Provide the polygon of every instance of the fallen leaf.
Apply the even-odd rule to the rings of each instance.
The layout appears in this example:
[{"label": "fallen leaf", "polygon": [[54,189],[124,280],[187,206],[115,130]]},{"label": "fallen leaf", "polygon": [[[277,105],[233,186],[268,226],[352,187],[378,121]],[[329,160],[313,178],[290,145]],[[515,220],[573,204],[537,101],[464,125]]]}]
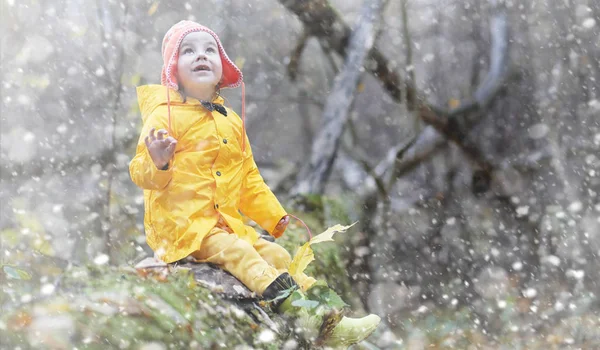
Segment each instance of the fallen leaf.
[{"label": "fallen leaf", "polygon": [[329,241],[334,241],[332,236],[336,233],[340,232],[344,232],[356,224],[354,223],[348,226],[344,226],[339,224],[333,226],[329,228],[324,232],[312,238],[309,242],[310,244],[314,244]]},{"label": "fallen leaf", "polygon": [[365,84],[361,82],[361,84],[360,82],[357,86],[357,92],[361,93],[362,92],[365,90]]},{"label": "fallen leaf", "polygon": [[314,237],[309,241],[301,246],[296,253],[292,261],[288,270],[292,276],[296,276],[304,272],[306,268],[314,259],[314,254],[310,245],[324,242],[333,241],[333,234],[340,232],[344,232],[355,224],[355,223],[348,226],[345,226],[337,224],[329,228],[324,232]]},{"label": "fallen leaf", "polygon": [[32,323],[33,319],[31,315],[29,313],[21,311],[22,312],[19,312],[10,319],[9,323],[9,327],[14,330],[17,330],[28,326]]},{"label": "fallen leaf", "polygon": [[151,16],[155,13],[159,5],[159,2],[157,1],[152,4],[148,11],[148,15]]},{"label": "fallen leaf", "polygon": [[289,267],[288,271],[293,277],[303,272],[306,268],[314,259],[314,254],[310,246],[310,241],[301,246],[296,253]]},{"label": "fallen leaf", "polygon": [[3,265],[2,268],[7,277],[11,279],[25,280],[29,280],[31,279],[31,275],[27,272],[23,270],[17,268],[13,266],[7,265]]}]

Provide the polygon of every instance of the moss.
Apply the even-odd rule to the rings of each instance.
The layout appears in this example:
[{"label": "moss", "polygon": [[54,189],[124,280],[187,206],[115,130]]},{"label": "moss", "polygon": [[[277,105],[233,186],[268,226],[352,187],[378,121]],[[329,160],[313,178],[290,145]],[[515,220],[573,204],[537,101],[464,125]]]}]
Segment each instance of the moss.
[{"label": "moss", "polygon": [[[11,348],[18,346],[27,347],[27,334],[38,316],[67,315],[73,320],[74,329],[69,330],[68,344],[63,344],[68,348],[76,347],[82,349],[135,348],[141,343],[158,342],[166,345],[170,348],[233,348],[238,345],[246,345],[258,348],[269,348],[257,339],[257,335],[266,330],[265,325],[257,323],[237,306],[195,284],[191,274],[186,272],[170,275],[165,281],[137,276],[135,272],[114,268],[76,268],[66,272],[61,287],[51,299],[43,300],[33,305],[26,305],[13,310],[2,317],[3,324],[11,326],[11,335],[2,344]],[[284,334],[276,337],[267,345],[279,349],[288,337]],[[50,326],[45,330],[46,334],[54,329]],[[61,313],[54,313],[59,308]],[[19,323],[15,320],[26,320]]]},{"label": "moss", "polygon": [[[14,289],[12,294],[16,298],[3,298],[3,313],[0,317],[0,331],[5,348],[27,348],[40,346],[29,342],[42,342],[42,347],[87,349],[130,348],[137,349],[143,344],[155,342],[164,345],[166,349],[231,349],[239,346],[260,349],[280,349],[294,334],[284,326],[287,321],[272,314],[273,320],[282,326],[279,334],[271,334],[266,325],[257,321],[237,305],[196,284],[191,273],[185,270],[169,276],[165,279],[139,276],[132,268],[89,265],[69,268],[61,274],[57,288],[51,296],[32,295],[32,301],[17,307],[13,305],[22,293]],[[314,247],[316,260],[308,267],[307,273],[328,283],[347,303],[352,304],[356,298],[346,272],[345,248],[352,231],[335,235],[335,242],[322,243]],[[350,224],[347,203],[338,199],[313,196],[308,200],[312,209],[307,212],[295,212],[310,228],[315,236],[334,224]],[[309,239],[305,228],[293,221],[283,238],[277,241],[292,253]],[[33,294],[41,289],[35,280],[19,282],[18,289]],[[69,319],[64,329],[53,328],[52,321],[54,316]],[[43,337],[29,337],[34,327],[41,327],[40,331]],[[308,346],[295,338],[301,348]],[[268,341],[259,337],[262,332]]]}]

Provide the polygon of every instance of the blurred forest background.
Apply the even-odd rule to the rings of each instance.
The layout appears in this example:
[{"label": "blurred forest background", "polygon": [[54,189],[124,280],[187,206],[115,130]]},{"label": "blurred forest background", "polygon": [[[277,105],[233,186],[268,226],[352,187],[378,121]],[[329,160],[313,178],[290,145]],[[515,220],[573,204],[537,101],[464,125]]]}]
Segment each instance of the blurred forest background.
[{"label": "blurred forest background", "polygon": [[[409,343],[427,345],[426,336],[411,331],[407,320],[416,315],[437,315],[466,306],[469,326],[482,329],[484,334],[533,336],[559,324],[565,328],[553,333],[555,344],[599,344],[600,216],[600,2],[594,0],[255,0],[155,1],[1,0],[1,42],[0,263],[27,271],[39,286],[53,281],[68,264],[132,265],[150,254],[143,235],[143,192],[132,183],[127,169],[142,126],[134,88],[139,85],[160,83],[161,39],[168,28],[181,19],[191,19],[214,29],[245,76],[248,133],[263,178],[288,206],[298,195],[323,196],[344,202],[350,221],[360,221],[347,244],[347,268],[364,308],[379,315]],[[240,111],[241,90],[225,90],[226,103]],[[2,279],[6,304],[18,299]],[[370,2],[375,5],[373,27],[364,15]]]}]

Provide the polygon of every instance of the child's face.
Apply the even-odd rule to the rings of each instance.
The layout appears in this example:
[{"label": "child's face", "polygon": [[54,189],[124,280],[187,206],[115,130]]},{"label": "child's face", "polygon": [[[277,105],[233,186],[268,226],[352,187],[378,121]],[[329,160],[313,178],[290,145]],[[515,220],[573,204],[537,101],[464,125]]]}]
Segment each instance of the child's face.
[{"label": "child's face", "polygon": [[179,57],[177,67],[178,81],[185,92],[187,90],[192,91],[198,88],[204,88],[211,87],[214,89],[221,79],[222,75],[222,64],[217,44],[214,38],[209,33],[201,32],[193,32],[185,36],[179,48]]}]

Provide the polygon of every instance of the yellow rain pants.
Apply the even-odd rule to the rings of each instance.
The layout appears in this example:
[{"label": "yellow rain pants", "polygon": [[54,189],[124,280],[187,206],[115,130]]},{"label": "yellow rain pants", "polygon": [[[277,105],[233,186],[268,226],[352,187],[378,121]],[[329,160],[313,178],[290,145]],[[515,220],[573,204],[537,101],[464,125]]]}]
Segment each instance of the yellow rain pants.
[{"label": "yellow rain pants", "polygon": [[[279,245],[260,238],[253,245],[245,240],[241,239],[227,227],[219,225],[212,229],[202,242],[200,249],[190,254],[193,258],[201,262],[208,262],[219,266],[230,273],[238,279],[252,291],[261,295],[270,284],[281,274],[287,271],[292,259],[288,251]],[[302,273],[295,281],[303,291],[307,290],[317,280]]]}]

